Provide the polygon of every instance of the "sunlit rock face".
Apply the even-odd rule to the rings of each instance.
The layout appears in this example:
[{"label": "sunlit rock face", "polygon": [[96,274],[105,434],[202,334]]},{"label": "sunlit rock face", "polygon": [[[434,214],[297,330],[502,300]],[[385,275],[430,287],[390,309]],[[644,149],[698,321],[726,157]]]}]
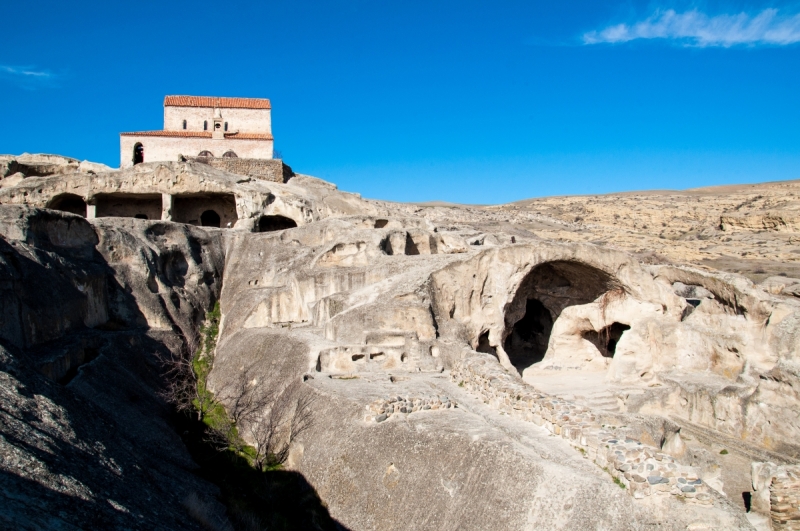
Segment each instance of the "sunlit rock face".
[{"label": "sunlit rock face", "polygon": [[[750,521],[781,518],[765,492],[792,491],[789,465],[798,457],[798,370],[800,303],[793,296],[791,277],[775,277],[759,285],[738,274],[645,257],[602,245],[549,237],[556,231],[579,234],[552,209],[543,214],[524,207],[417,206],[367,200],[302,174],[280,183],[239,176],[198,163],[151,163],[120,171],[68,162],[56,173],[16,176],[8,162],[10,181],[0,188],[0,282],[6,404],[41,411],[3,431],[4,486],[28,485],[28,500],[39,500],[61,480],[86,503],[73,508],[58,504],[62,521],[81,528],[92,513],[126,526],[163,513],[177,523],[186,512],[182,500],[191,494],[213,501],[215,488],[190,474],[187,453],[166,419],[168,410],[159,397],[158,352],[177,352],[195,335],[205,313],[219,300],[223,318],[208,385],[232,409],[229,388],[244,376],[255,391],[299,385],[313,395],[311,427],[293,443],[285,466],[302,474],[341,524],[350,529],[641,529],[656,521],[665,529],[750,529]],[[20,441],[48,415],[56,417],[52,437],[77,445],[100,462],[124,444],[130,445],[119,474],[92,469],[79,477],[81,464],[59,443],[46,459]],[[149,505],[155,487],[135,471],[147,465],[170,467],[171,495]],[[16,501],[8,521],[35,527],[38,502]],[[87,425],[98,410],[116,426],[114,433]],[[20,463],[35,459],[51,474],[30,475]],[[751,462],[772,463],[773,468],[756,467],[760,479],[751,485]],[[199,528],[200,523],[187,519],[169,528]],[[745,511],[751,490],[758,501],[749,517]],[[40,389],[47,402],[36,401],[25,387]],[[225,509],[214,512],[225,526]]]}]

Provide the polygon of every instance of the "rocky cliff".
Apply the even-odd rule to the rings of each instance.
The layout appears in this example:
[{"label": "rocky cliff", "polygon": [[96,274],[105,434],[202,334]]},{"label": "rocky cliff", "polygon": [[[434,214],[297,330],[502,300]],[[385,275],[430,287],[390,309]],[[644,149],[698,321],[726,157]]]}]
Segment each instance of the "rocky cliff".
[{"label": "rocky cliff", "polygon": [[[789,275],[757,285],[750,278],[707,265],[724,255],[697,255],[692,231],[734,246],[724,238],[793,238],[794,224],[752,221],[746,208],[770,208],[769,219],[793,220],[781,204],[749,198],[733,215],[718,209],[678,232],[637,238],[638,220],[615,227],[603,220],[642,216],[636,208],[601,198],[550,199],[496,207],[418,206],[366,200],[301,174],[284,183],[261,181],[190,162],[145,164],[119,172],[96,167],[21,173],[0,190],[0,281],[2,389],[2,519],[19,528],[228,528],[241,525],[219,501],[219,490],[197,472],[159,391],[165,386],[163,358],[185,355],[206,313],[218,300],[222,317],[207,385],[234,418],[238,407],[232,385],[253,396],[299,386],[309,397],[309,426],[290,445],[283,468],[301,474],[343,528],[364,529],[743,529],[787,526],[795,514],[763,496],[793,489],[782,470],[798,459],[798,303],[792,295]],[[220,193],[231,196],[230,228],[170,221],[185,204],[203,213],[221,208]],[[265,399],[262,412],[237,425],[245,439],[278,406]],[[135,219],[130,208],[111,209],[114,204],[143,205],[154,200],[161,219]],[[751,480],[752,463],[773,462],[774,475]],[[565,218],[566,208],[584,201],[582,220]],[[686,196],[713,204],[713,190]],[[761,259],[780,265],[784,257],[763,252]],[[23,168],[10,157],[7,167]]]}]

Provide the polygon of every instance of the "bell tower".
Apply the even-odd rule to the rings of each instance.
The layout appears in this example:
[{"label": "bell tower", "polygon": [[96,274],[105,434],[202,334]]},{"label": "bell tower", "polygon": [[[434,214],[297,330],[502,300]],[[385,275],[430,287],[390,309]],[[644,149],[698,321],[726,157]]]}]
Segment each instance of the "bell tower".
[{"label": "bell tower", "polygon": [[223,120],[219,107],[215,105],[213,119],[212,139],[224,139]]}]

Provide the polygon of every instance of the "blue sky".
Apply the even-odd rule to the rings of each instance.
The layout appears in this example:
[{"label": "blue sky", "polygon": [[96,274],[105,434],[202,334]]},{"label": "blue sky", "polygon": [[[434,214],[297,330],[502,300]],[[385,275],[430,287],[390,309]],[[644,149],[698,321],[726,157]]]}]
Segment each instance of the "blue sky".
[{"label": "blue sky", "polygon": [[800,178],[800,2],[722,2],[462,1],[220,2],[26,2],[0,3],[0,18],[9,29],[0,48],[1,153],[48,152],[119,165],[118,132],[162,128],[164,94],[264,97],[272,99],[275,146],[296,171],[318,176],[368,197],[404,201],[440,200],[469,203],[499,203],[537,196],[688,187]]}]

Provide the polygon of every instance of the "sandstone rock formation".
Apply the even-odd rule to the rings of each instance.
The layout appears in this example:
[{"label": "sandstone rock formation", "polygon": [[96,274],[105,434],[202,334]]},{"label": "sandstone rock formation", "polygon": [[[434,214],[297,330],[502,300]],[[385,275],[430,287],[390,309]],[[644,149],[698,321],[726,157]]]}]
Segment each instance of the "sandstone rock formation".
[{"label": "sandstone rock formation", "polygon": [[[550,198],[494,207],[424,206],[365,200],[318,179],[297,174],[284,184],[231,174],[197,162],[140,164],[123,172],[75,166],[61,173],[29,174],[0,188],[2,351],[4,385],[2,438],[3,495],[10,501],[0,517],[18,527],[48,527],[44,517],[60,519],[64,526],[86,527],[95,515],[115,525],[152,528],[157,518],[179,522],[188,496],[205,500],[220,529],[228,525],[224,507],[214,505],[214,487],[190,474],[191,461],[165,419],[155,352],[180,350],[215,301],[220,301],[222,323],[208,385],[231,408],[225,389],[245,374],[254,391],[300,385],[314,396],[311,428],[292,444],[286,466],[303,474],[339,522],[348,529],[747,529],[791,529],[796,515],[798,440],[800,303],[788,255],[779,245],[796,239],[791,200],[796,182],[729,190],[586,198]],[[45,515],[45,492],[65,492],[86,502]],[[725,253],[746,243],[771,273],[756,273],[752,263]],[[169,470],[163,497],[139,470]],[[113,436],[91,420],[96,414],[116,425]],[[103,464],[90,468],[74,457],[77,450]],[[186,520],[166,528],[196,528],[197,522]],[[36,429],[50,439],[25,442]],[[216,214],[215,227],[205,226],[209,210]],[[9,494],[24,483],[27,495]],[[751,210],[770,212],[755,220]]]}]

